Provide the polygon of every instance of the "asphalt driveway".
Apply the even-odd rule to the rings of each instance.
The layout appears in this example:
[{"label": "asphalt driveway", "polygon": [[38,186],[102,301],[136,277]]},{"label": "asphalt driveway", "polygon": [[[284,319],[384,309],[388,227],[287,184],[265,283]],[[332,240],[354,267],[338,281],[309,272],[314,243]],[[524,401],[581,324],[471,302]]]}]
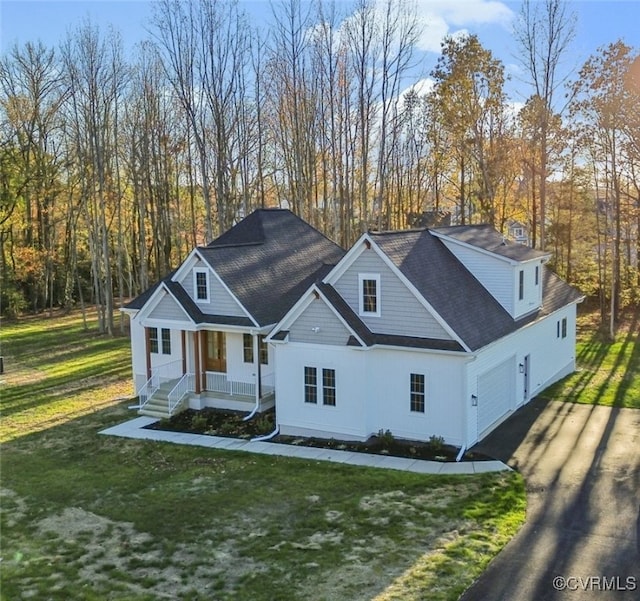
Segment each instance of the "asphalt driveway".
[{"label": "asphalt driveway", "polygon": [[515,537],[493,561],[474,585],[463,594],[460,601],[563,601],[568,600],[627,601],[640,599],[640,410],[578,405],[536,399],[513,415],[475,448],[505,462],[522,473],[526,482],[528,505],[526,523]]}]

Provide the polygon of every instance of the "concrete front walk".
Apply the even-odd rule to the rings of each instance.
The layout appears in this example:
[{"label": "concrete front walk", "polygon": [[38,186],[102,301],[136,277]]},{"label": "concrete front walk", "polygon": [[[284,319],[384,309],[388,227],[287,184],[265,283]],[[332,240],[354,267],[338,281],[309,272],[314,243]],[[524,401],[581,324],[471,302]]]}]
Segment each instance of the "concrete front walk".
[{"label": "concrete front walk", "polygon": [[461,597],[461,601],[637,601],[640,597],[640,410],[551,402],[537,399],[518,411],[487,437],[476,449],[504,461],[521,472],[526,481],[527,497],[527,521],[520,531],[491,563],[475,584]]},{"label": "concrete front walk", "polygon": [[353,452],[291,445],[262,441],[253,441],[224,437],[145,429],[143,428],[159,420],[148,417],[138,417],[122,424],[103,430],[100,434],[147,440],[151,440],[235,451],[294,457],[305,459],[400,470],[419,473],[438,474],[471,474],[509,470],[510,468],[500,461],[439,462]]}]

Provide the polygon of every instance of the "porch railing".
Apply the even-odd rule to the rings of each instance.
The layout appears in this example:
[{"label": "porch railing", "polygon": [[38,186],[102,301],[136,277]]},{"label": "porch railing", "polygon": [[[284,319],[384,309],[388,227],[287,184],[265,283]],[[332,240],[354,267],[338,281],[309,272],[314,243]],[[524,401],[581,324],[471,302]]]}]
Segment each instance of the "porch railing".
[{"label": "porch railing", "polygon": [[139,409],[141,409],[147,404],[149,400],[152,396],[158,389],[160,385],[159,376],[158,374],[152,371],[152,374],[148,381],[143,385],[138,394],[139,402]]},{"label": "porch railing", "polygon": [[182,377],[182,360],[177,360],[153,367],[151,371],[151,376],[138,392],[139,403],[138,408],[141,409],[147,404],[153,395],[160,387],[164,383]]},{"label": "porch railing", "polygon": [[168,410],[170,416],[172,413],[188,393],[195,392],[195,374],[187,373],[182,376],[182,377],[174,387],[168,394]]},{"label": "porch railing", "polygon": [[[206,372],[206,388],[208,391],[228,394],[234,396],[242,396],[255,398],[256,390],[255,382],[242,382],[228,379],[225,373]],[[274,374],[269,374],[262,377],[262,384],[261,388],[263,397],[274,392]]]}]

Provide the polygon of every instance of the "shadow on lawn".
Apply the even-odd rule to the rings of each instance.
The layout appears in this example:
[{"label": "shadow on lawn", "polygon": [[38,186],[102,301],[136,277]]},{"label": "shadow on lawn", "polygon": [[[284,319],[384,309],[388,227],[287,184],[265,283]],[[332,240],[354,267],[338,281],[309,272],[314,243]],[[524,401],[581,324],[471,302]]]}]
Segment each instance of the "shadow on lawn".
[{"label": "shadow on lawn", "polygon": [[578,353],[577,357],[578,373],[568,377],[572,383],[563,387],[562,382],[552,387],[547,396],[554,397],[557,391],[561,390],[563,399],[573,402],[579,402],[581,396],[588,390],[597,404],[599,399],[604,396],[607,390],[616,387],[610,401],[604,404],[620,407],[627,406],[627,395],[633,382],[634,376],[640,367],[640,350],[637,343],[640,308],[630,313],[624,323],[625,337],[611,342],[600,330],[593,331]]}]

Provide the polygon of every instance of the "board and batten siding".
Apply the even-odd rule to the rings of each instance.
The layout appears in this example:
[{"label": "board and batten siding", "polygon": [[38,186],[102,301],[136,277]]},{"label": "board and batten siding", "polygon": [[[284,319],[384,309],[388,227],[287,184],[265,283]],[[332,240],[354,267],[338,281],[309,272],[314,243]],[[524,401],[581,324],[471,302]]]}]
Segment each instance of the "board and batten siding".
[{"label": "board and batten siding", "polygon": [[163,297],[153,309],[148,316],[149,319],[158,319],[174,321],[188,321],[188,318],[184,311],[177,303],[174,298],[167,293],[165,293]]},{"label": "board and batten siding", "polygon": [[[320,299],[314,299],[296,320],[289,329],[289,341],[294,342],[302,342],[331,345],[346,346],[350,333],[324,301]],[[319,328],[318,332],[313,330]]]},{"label": "board and batten siding", "polygon": [[514,285],[517,275],[512,265],[502,260],[446,240],[442,240],[444,244],[454,255],[509,313],[511,317],[515,315],[515,297],[517,290]]},{"label": "board and batten siding", "polygon": [[223,286],[208,266],[201,261],[197,261],[180,282],[188,295],[195,301],[194,292],[194,273],[193,269],[202,268],[207,268],[209,271],[208,275],[209,293],[209,302],[196,301],[198,308],[204,313],[210,315],[220,315],[238,317],[244,317],[247,315],[235,299]]},{"label": "board and batten siding", "polygon": [[380,289],[379,295],[381,313],[379,317],[359,315],[363,322],[375,333],[450,340],[451,336],[446,331],[397,276],[371,248],[362,252],[333,286],[357,314],[359,313],[359,282],[358,275],[362,273],[373,274],[380,274]]}]

